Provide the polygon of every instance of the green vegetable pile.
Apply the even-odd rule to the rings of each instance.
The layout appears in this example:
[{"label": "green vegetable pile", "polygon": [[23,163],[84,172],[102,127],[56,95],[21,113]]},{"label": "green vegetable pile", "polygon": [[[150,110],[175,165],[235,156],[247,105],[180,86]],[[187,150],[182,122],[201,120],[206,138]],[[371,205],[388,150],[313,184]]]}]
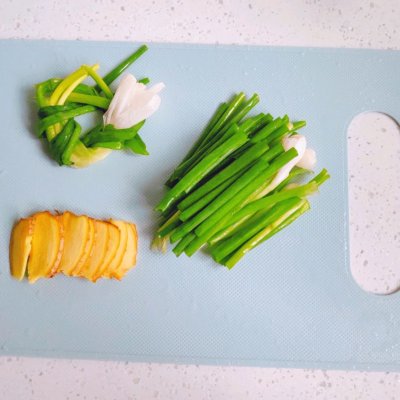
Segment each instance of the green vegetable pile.
[{"label": "green vegetable pile", "polygon": [[174,171],[166,183],[168,190],[156,208],[161,214],[161,220],[153,242],[154,247],[165,251],[168,240],[175,245],[173,252],[179,257],[183,252],[189,257],[206,245],[214,260],[230,269],[249,251],[268,239],[293,222],[311,207],[307,197],[317,191],[319,186],[330,177],[325,169],[307,183],[299,184],[300,178],[312,172],[294,165],[287,177],[275,187],[270,185],[278,171],[298,155],[297,151],[294,147],[285,151],[282,139],[295,135],[297,131],[305,125],[305,121],[291,122],[288,116],[274,118],[269,114],[260,114],[249,117],[248,112],[260,101],[257,93],[247,100],[243,93],[238,93],[229,102],[221,104],[193,147]]},{"label": "green vegetable pile", "polygon": [[[146,147],[138,132],[145,122],[143,121],[127,129],[117,129],[110,125],[104,126],[102,122],[89,131],[81,135],[81,125],[74,118],[84,114],[107,110],[114,95],[109,86],[114,81],[135,61],[147,50],[147,46],[143,45],[106,75],[103,78],[95,71],[99,68],[98,64],[91,66],[84,65],[64,79],[53,78],[36,85],[36,98],[39,109],[38,114],[39,118],[37,133],[38,137],[44,137],[48,143],[50,156],[61,165],[84,167],[105,157],[112,150],[129,150],[137,154],[148,155]],[[95,84],[92,86],[82,83],[88,77],[92,78]],[[146,84],[150,81],[145,78],[138,82]]]}]

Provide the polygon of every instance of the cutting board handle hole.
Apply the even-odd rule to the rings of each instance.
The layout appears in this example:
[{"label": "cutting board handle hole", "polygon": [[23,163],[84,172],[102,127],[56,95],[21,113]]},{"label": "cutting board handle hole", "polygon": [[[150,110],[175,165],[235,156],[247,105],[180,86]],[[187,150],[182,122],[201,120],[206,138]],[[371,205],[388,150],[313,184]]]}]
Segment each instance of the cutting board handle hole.
[{"label": "cutting board handle hole", "polygon": [[399,123],[392,117],[382,112],[367,112],[356,115],[352,120],[347,130],[348,150],[349,212],[350,222],[350,267],[353,278],[362,289],[370,293],[385,295],[393,293],[400,289],[400,259],[399,255],[400,245],[400,128]]}]

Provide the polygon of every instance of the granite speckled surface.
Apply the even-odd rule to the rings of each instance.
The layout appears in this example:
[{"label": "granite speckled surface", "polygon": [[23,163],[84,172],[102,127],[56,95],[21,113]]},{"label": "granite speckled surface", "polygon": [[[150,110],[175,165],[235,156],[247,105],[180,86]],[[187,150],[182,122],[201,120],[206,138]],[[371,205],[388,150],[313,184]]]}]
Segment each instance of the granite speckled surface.
[{"label": "granite speckled surface", "polygon": [[[397,25],[400,15],[400,3],[396,0],[366,1],[317,1],[221,0],[200,2],[180,0],[141,1],[95,0],[80,1],[76,0],[53,1],[3,0],[0,4],[0,38],[121,40],[205,43],[220,43],[400,49],[400,30]],[[143,364],[64,360],[15,358],[0,358],[0,398],[5,399],[160,399],[241,399],[245,398],[258,399],[268,398],[277,399],[398,399],[400,391],[400,373],[328,371]],[[369,265],[379,265],[379,252],[362,253],[364,243],[377,238],[388,260],[397,258],[400,253],[398,224],[380,225],[397,208],[399,192],[398,176],[394,175],[389,153],[395,162],[399,158],[398,127],[383,117],[366,115],[364,120],[354,122],[360,127],[349,133],[350,180],[351,230],[351,259],[357,271],[368,270]],[[382,188],[395,180],[381,219],[372,217],[377,206],[375,191],[361,184],[367,177],[364,165],[383,158],[388,173],[382,174]],[[390,143],[398,143],[397,153],[389,145],[383,153],[372,154],[368,150],[370,144],[356,141],[363,124],[373,125],[371,139],[391,128]],[[397,285],[392,279],[400,267],[393,262],[380,276],[365,281],[371,291],[389,291]]]}]

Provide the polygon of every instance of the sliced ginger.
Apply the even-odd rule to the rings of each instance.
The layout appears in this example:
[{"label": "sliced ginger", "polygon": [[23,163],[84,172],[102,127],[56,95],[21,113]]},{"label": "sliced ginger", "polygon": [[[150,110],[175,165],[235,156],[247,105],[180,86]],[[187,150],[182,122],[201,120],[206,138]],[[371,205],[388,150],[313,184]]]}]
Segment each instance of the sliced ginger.
[{"label": "sliced ginger", "polygon": [[59,267],[57,272],[61,272],[67,275],[71,275],[83,255],[88,240],[89,232],[89,219],[85,216],[78,216],[70,212],[66,212],[61,215],[64,228],[64,249]]},{"label": "sliced ginger", "polygon": [[128,235],[128,224],[122,221],[110,219],[110,223],[119,229],[120,235],[120,239],[119,246],[115,255],[108,268],[104,272],[104,276],[110,278],[115,277],[115,271],[120,267],[124,260],[124,255],[127,251]]},{"label": "sliced ginger", "polygon": [[87,259],[85,263],[80,270],[79,275],[95,282],[95,275],[103,261],[105,257],[109,235],[108,227],[106,222],[102,221],[93,220],[94,232],[94,239],[93,244],[90,255]]},{"label": "sliced ginger", "polygon": [[32,244],[27,266],[28,270],[28,278],[30,283],[34,283],[38,278],[51,276],[51,273],[56,265],[59,256],[61,237],[61,232],[57,218],[48,212],[42,212],[34,215],[34,230],[32,240]]},{"label": "sliced ginger", "polygon": [[136,227],[132,224],[126,224],[127,232],[127,241],[126,250],[123,255],[121,263],[120,262],[119,267],[113,270],[112,276],[119,280],[121,280],[129,270],[132,266],[136,264],[137,246],[137,234]]},{"label": "sliced ginger", "polygon": [[93,219],[86,216],[79,216],[70,212],[54,215],[46,211],[35,214],[27,219],[21,219],[14,227],[11,235],[10,246],[10,261],[11,273],[16,279],[22,280],[26,274],[30,283],[34,283],[37,279],[45,277],[50,278],[59,272],[69,276],[83,277],[94,282],[100,278],[115,278],[119,280],[135,265],[136,261],[138,235],[137,237],[136,225],[118,220],[102,221]]},{"label": "sliced ginger", "polygon": [[83,276],[83,269],[86,268],[89,259],[92,255],[92,251],[94,244],[95,236],[95,232],[94,223],[92,219],[88,217],[86,217],[88,221],[88,233],[84,247],[84,250],[77,264],[71,274],[71,276]]},{"label": "sliced ginger", "polygon": [[20,219],[13,229],[10,242],[10,255],[11,273],[16,279],[21,280],[24,278],[26,270],[28,259],[31,252],[33,231],[34,229],[34,218]]},{"label": "sliced ginger", "polygon": [[108,235],[108,239],[106,251],[105,256],[101,263],[98,267],[97,271],[94,272],[93,277],[94,282],[102,276],[107,276],[108,272],[111,262],[115,259],[117,252],[119,248],[121,234],[120,233],[120,229],[110,223],[107,223]]}]

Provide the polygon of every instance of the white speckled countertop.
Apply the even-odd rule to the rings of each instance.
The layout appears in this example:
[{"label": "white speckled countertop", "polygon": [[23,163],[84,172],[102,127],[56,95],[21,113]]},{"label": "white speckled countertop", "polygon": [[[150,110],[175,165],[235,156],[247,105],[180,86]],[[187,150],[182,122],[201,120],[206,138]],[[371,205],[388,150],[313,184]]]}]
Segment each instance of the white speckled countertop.
[{"label": "white speckled countertop", "polygon": [[[289,2],[276,0],[217,0],[213,1],[177,0],[130,1],[110,0],[30,0],[1,0],[0,5],[0,38],[120,40],[210,43],[280,45],[400,49],[400,4],[399,0],[343,1],[294,0]],[[0,361],[0,398],[9,400],[30,399],[105,399],[109,400],[136,399],[295,399],[398,399],[400,395],[400,373],[329,371],[144,364],[72,360],[35,359],[3,357]],[[396,208],[400,191],[400,175],[393,174],[400,152],[399,126],[381,115],[367,115],[365,120],[356,120],[349,131],[351,242],[351,258],[353,273],[357,276],[368,270],[376,274],[379,256],[385,255],[388,262],[378,276],[371,276],[362,283],[367,290],[390,292],[400,285],[399,263],[393,263],[400,253],[400,234],[396,230],[399,224]],[[364,166],[371,162],[371,157],[380,157],[385,160],[386,179],[374,181],[374,175],[366,187],[360,185],[366,175]],[[380,154],[371,153],[371,143],[382,132],[389,132],[389,142]],[[387,183],[392,181],[387,207],[382,211],[378,206],[382,201],[377,194]],[[363,250],[371,237],[378,240],[381,254]],[[368,125],[368,141],[360,141],[358,133]],[[387,219],[392,222],[382,230],[380,224]],[[377,208],[381,211],[374,221],[372,216]],[[367,228],[377,226],[375,230]]]}]

